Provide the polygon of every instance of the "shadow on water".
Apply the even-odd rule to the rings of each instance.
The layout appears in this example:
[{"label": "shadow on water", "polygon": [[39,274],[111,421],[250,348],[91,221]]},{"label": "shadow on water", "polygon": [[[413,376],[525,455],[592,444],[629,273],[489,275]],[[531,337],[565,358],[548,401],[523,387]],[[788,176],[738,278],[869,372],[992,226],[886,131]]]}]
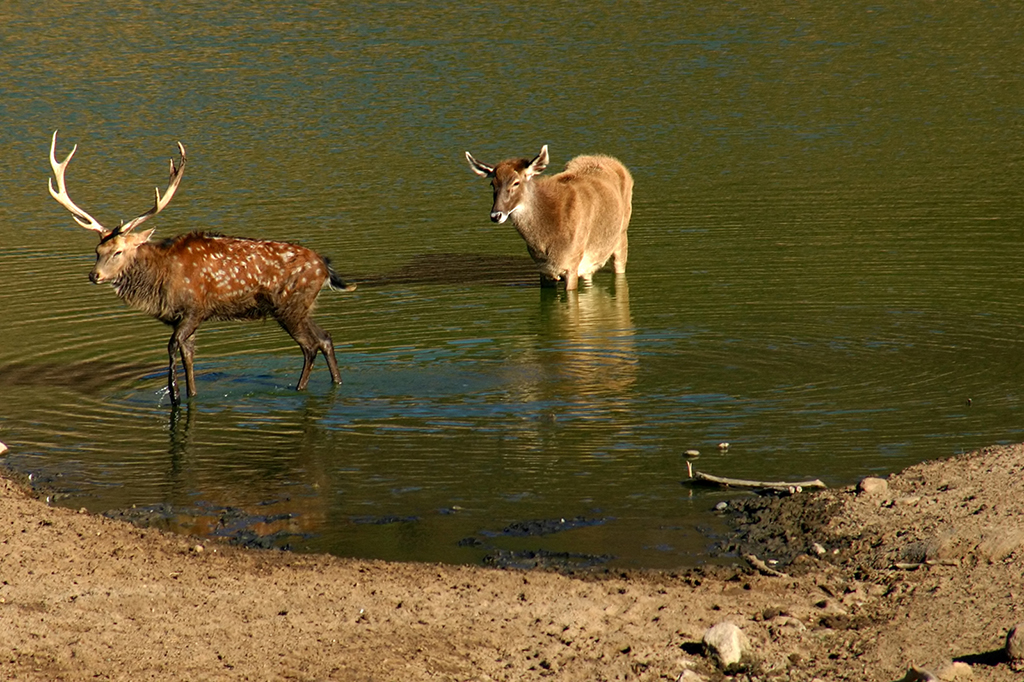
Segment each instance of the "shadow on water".
[{"label": "shadow on water", "polygon": [[417,254],[405,265],[391,272],[364,276],[352,275],[351,279],[362,287],[378,287],[397,284],[483,284],[506,286],[536,285],[539,276],[535,265],[530,258],[523,256],[510,256],[468,253]]},{"label": "shadow on water", "polygon": [[93,395],[107,391],[113,386],[133,381],[151,374],[166,370],[160,366],[138,363],[123,363],[92,360],[64,364],[60,363],[48,363],[18,362],[0,366],[0,385],[5,386],[42,387],[55,387],[69,389],[85,394]]}]

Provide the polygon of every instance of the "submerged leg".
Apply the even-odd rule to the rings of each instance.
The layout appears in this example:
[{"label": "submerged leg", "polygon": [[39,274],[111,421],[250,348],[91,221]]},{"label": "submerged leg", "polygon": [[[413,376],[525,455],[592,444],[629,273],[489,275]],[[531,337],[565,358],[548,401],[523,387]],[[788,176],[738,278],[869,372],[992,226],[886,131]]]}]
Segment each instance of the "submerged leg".
[{"label": "submerged leg", "polygon": [[197,395],[194,371],[195,337],[195,331],[182,342],[180,351],[186,379],[186,392],[188,397],[193,397]]},{"label": "submerged leg", "polygon": [[627,235],[623,233],[618,249],[613,253],[614,265],[614,272],[618,274],[625,273],[628,254],[628,242]]},{"label": "submerged leg", "polygon": [[326,359],[334,384],[342,384],[342,379],[337,362],[332,338],[330,334],[310,320],[308,324],[317,337],[320,351]]},{"label": "submerged leg", "polygon": [[311,348],[306,345],[300,344],[304,358],[304,365],[297,385],[296,390],[300,391],[305,390],[317,352],[316,345]]},{"label": "submerged leg", "polygon": [[194,334],[199,325],[197,320],[185,319],[176,323],[168,345],[169,364],[168,373],[168,389],[172,405],[180,405],[180,398],[176,376],[176,366],[177,356],[180,351],[186,372],[186,380],[188,397],[195,396],[194,376],[192,370],[192,359],[194,351]]},{"label": "submerged leg", "polygon": [[300,347],[304,358],[303,368],[296,389],[301,391],[306,388],[316,355],[318,351],[323,352],[326,359],[334,382],[341,383],[341,377],[338,369],[331,338],[328,334],[308,318],[295,322],[285,318],[277,321],[284,328]]}]

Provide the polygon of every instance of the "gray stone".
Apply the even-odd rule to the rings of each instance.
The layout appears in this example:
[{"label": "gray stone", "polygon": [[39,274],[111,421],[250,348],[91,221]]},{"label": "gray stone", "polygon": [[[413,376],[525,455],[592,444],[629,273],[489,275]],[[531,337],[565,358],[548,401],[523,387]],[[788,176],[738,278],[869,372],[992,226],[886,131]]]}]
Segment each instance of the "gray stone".
[{"label": "gray stone", "polygon": [[859,482],[857,487],[858,493],[871,495],[878,494],[883,494],[888,491],[888,483],[885,479],[874,477],[866,477]]},{"label": "gray stone", "polygon": [[749,640],[739,627],[731,623],[723,622],[712,627],[703,635],[703,643],[706,651],[716,662],[719,667],[726,672],[739,669],[747,665],[752,659],[752,648]]}]

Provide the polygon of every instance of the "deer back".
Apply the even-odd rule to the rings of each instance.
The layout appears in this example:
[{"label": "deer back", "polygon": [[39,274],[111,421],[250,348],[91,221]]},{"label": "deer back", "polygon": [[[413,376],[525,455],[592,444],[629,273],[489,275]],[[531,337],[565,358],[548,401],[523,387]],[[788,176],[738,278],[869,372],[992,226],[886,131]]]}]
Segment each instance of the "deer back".
[{"label": "deer back", "polygon": [[571,249],[582,248],[603,264],[616,248],[627,229],[631,212],[632,176],[620,161],[608,156],[577,156],[568,163],[565,170],[555,175],[538,177],[534,182],[535,208],[513,216],[517,225],[552,245],[564,245]]},{"label": "deer back", "polygon": [[190,233],[159,242],[146,244],[138,248],[134,265],[117,284],[118,294],[129,304],[145,310],[166,323],[192,316],[198,319],[257,319],[268,316],[279,318],[308,315],[329,275],[328,265],[312,250],[295,244],[197,233]]}]

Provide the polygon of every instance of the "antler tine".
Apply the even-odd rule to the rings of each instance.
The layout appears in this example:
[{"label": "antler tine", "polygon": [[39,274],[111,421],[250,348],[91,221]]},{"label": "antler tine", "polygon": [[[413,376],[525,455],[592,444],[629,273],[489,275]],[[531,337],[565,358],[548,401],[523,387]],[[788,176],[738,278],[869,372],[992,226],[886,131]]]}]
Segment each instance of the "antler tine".
[{"label": "antler tine", "polygon": [[[64,175],[67,166],[77,150],[77,143],[62,163],[56,162],[55,150],[57,131],[55,130],[52,137],[50,152],[50,163],[54,177],[48,179],[48,187],[50,195],[71,213],[73,218],[79,226],[99,233],[104,236],[111,232],[72,201],[66,191]],[[53,182],[56,178],[58,191],[54,191]]]},{"label": "antler tine", "polygon": [[178,146],[181,158],[179,163],[176,167],[172,158],[170,162],[170,177],[168,187],[161,197],[159,187],[155,188],[155,202],[153,208],[123,225],[119,229],[120,233],[127,233],[165,208],[173,197],[180,183],[186,161],[186,154],[184,146],[178,141]]}]

